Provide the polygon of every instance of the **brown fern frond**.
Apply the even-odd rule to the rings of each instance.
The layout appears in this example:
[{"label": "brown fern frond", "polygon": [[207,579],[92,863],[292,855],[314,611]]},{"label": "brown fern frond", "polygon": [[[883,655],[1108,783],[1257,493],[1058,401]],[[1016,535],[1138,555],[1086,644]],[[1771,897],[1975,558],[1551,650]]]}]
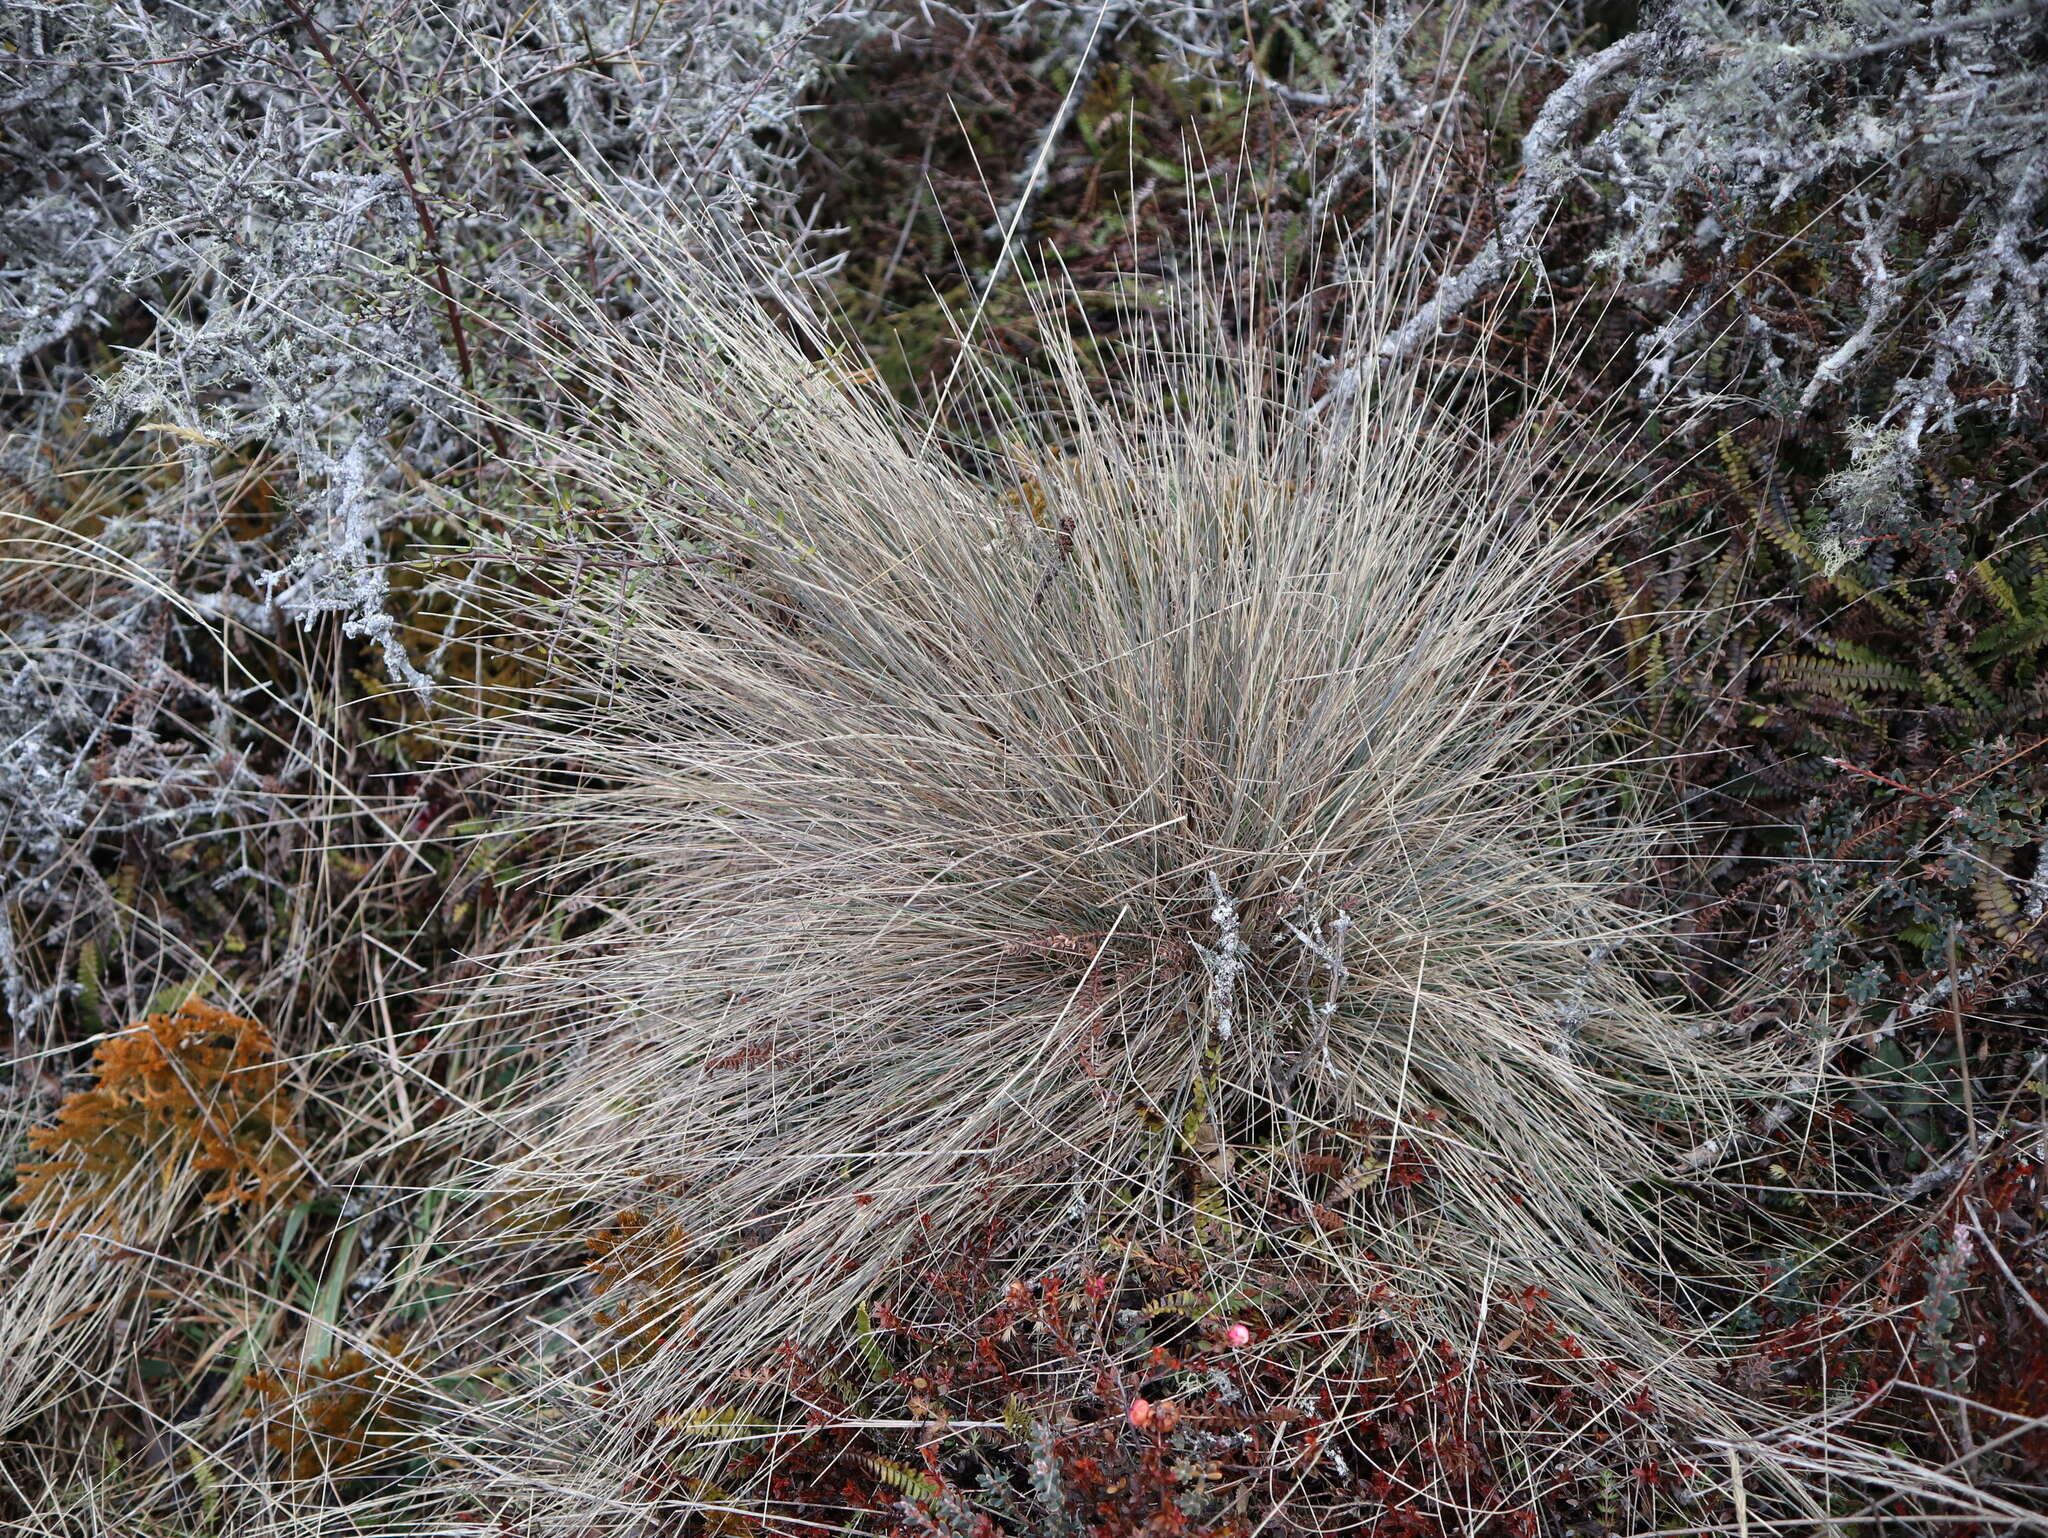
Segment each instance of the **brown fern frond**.
[{"label": "brown fern frond", "polygon": [[296,1186],[304,1169],[297,1106],[285,1085],[274,1042],[259,1024],[195,999],[166,1014],[151,1015],[100,1044],[93,1059],[94,1084],[66,1098],[53,1124],[29,1131],[29,1147],[41,1157],[21,1163],[14,1201],[34,1224],[57,1225],[86,1213],[106,1215],[130,1180],[197,1178],[207,1207],[217,1211],[269,1202]]},{"label": "brown fern frond", "polygon": [[265,1443],[297,1479],[358,1478],[386,1471],[392,1463],[418,1452],[425,1401],[418,1382],[423,1359],[408,1350],[404,1334],[393,1332],[374,1343],[373,1353],[350,1347],[328,1357],[252,1372],[247,1384],[259,1400],[246,1414],[265,1423]]}]

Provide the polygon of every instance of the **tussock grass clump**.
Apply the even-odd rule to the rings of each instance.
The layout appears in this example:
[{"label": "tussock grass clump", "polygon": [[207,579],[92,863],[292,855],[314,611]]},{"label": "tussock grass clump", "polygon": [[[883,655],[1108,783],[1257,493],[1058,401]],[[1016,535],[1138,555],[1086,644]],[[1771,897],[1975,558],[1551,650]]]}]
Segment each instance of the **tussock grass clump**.
[{"label": "tussock grass clump", "polygon": [[[1037,387],[974,355],[935,391],[999,427],[1000,453],[946,444],[867,392],[805,323],[780,324],[739,291],[758,275],[684,264],[643,239],[628,309],[565,312],[554,362],[590,399],[583,427],[547,442],[565,524],[519,565],[557,672],[548,706],[495,739],[537,816],[577,831],[602,922],[575,940],[505,960],[502,1007],[561,1023],[556,1076],[535,1087],[502,1178],[668,1237],[643,1261],[669,1308],[625,1310],[630,1277],[608,1273],[601,1309],[647,1336],[605,1398],[642,1428],[744,1398],[778,1347],[816,1348],[945,1245],[1001,1215],[1011,1276],[1082,1275],[1115,1246],[1169,1244],[1198,1258],[1220,1296],[1303,1262],[1343,1278],[1356,1326],[1473,1341],[1494,1299],[1538,1288],[1582,1348],[1554,1370],[1657,1385],[1668,1403],[1711,1419],[1716,1398],[1672,1311],[1712,1248],[1652,1182],[1671,1154],[1721,1124],[1758,1069],[1653,993],[1627,960],[1656,927],[1622,892],[1650,839],[1584,746],[1596,717],[1571,648],[1537,639],[1584,568],[1596,456],[1567,446],[1540,399],[1498,433],[1403,369],[1364,375],[1343,397],[1313,398],[1306,322],[1165,303],[1148,317],[1122,400],[1102,405],[1071,348],[1051,343]],[[1348,356],[1366,357],[1387,303],[1363,281],[1337,297]]]}]

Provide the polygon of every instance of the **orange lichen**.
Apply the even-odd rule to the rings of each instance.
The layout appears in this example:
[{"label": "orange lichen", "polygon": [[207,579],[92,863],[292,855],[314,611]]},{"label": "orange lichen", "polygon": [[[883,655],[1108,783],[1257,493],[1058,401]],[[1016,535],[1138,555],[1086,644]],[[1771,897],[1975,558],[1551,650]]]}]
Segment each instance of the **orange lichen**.
[{"label": "orange lichen", "polygon": [[66,1097],[53,1124],[29,1132],[29,1147],[42,1157],[19,1164],[15,1200],[35,1222],[56,1223],[84,1211],[106,1214],[141,1169],[152,1170],[167,1187],[186,1175],[197,1177],[208,1207],[219,1210],[269,1201],[297,1184],[303,1165],[295,1102],[286,1090],[272,1039],[260,1025],[203,1002],[189,1001],[172,1013],[151,1015],[100,1044],[93,1057],[95,1083]]}]

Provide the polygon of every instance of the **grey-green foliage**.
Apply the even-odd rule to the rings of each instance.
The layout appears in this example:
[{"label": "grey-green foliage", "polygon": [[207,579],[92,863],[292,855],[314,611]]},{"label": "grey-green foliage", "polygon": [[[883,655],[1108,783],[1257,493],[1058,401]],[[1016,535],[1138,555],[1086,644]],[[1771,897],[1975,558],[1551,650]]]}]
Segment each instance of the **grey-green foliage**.
[{"label": "grey-green foliage", "polygon": [[37,989],[22,964],[11,911],[27,886],[45,887],[65,860],[68,845],[86,825],[91,811],[83,764],[96,744],[93,720],[103,717],[110,700],[94,697],[86,676],[91,665],[66,668],[62,679],[46,675],[32,649],[45,638],[48,626],[18,626],[20,652],[0,660],[0,786],[0,815],[5,821],[5,841],[0,843],[0,876],[7,901],[0,903],[0,991],[11,1019],[21,1025],[46,1010],[55,997],[49,989]]},{"label": "grey-green foliage", "polygon": [[[381,643],[393,676],[426,687],[395,640],[378,546],[407,469],[432,474],[469,446],[449,387],[483,385],[480,337],[454,317],[476,288],[530,258],[600,260],[550,180],[566,176],[612,199],[686,203],[724,216],[787,211],[795,103],[826,39],[824,0],[701,0],[613,5],[596,0],[391,0],[365,7],[320,0],[10,0],[0,21],[0,380],[20,387],[6,469],[30,477],[52,414],[86,382],[97,389],[96,422],[116,434],[149,422],[215,452],[259,445],[288,453],[301,488],[304,537],[261,578],[288,615],[343,614],[350,631]],[[93,340],[120,343],[118,367],[93,352]],[[835,27],[859,25],[839,6]]]},{"label": "grey-green foliage", "polygon": [[81,616],[13,616],[0,643],[0,1000],[21,1038],[46,1021],[65,985],[48,981],[47,959],[92,939],[114,916],[115,899],[90,866],[95,846],[160,857],[171,846],[204,839],[219,857],[215,888],[246,879],[265,884],[281,855],[293,789],[311,766],[295,755],[268,777],[232,729],[230,707],[217,696],[195,711],[188,700],[201,692],[166,651],[165,605],[136,588]]}]

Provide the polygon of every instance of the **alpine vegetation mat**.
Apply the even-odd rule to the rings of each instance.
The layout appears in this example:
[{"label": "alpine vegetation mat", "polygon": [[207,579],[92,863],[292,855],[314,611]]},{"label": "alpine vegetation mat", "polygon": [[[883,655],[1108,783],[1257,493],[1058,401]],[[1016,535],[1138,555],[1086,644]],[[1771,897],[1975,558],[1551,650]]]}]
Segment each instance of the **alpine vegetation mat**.
[{"label": "alpine vegetation mat", "polygon": [[0,5],[0,1353],[0,1538],[310,1538],[314,1535],[1576,1538],[2048,1534],[2048,865],[2048,331],[2048,6],[2001,0],[1504,2],[733,0],[16,0]]},{"label": "alpine vegetation mat", "polygon": [[[566,1222],[595,1235],[575,1414],[558,1418],[558,1478],[629,1506],[853,1522],[850,1470],[894,1485],[913,1531],[1083,1531],[1091,1470],[1055,1445],[1090,1428],[1156,1440],[1180,1531],[1311,1531],[1397,1508],[1458,1531],[1533,1508],[1616,1435],[1699,1483],[1699,1436],[1735,1436],[1742,1414],[1714,1359],[1731,1282],[1700,1208],[1663,1181],[1776,1071],[1658,995],[1637,964],[1661,925],[1630,876],[1662,835],[1632,817],[1583,665],[1598,633],[1559,634],[1560,595],[1584,580],[1614,462],[1535,391],[1506,408],[1430,385],[1422,364],[1355,369],[1348,392],[1315,394],[1312,341],[1370,359],[1394,299],[1360,278],[1307,310],[1215,297],[1263,288],[1215,271],[1126,315],[1135,363],[1108,405],[1056,323],[1033,369],[966,349],[920,421],[885,401],[818,324],[762,310],[760,274],[684,261],[648,233],[614,294],[560,310],[541,351],[581,406],[542,436],[543,519],[503,596],[550,673],[535,710],[484,723],[489,752],[536,824],[567,835],[593,921],[501,959],[488,1007],[560,1046],[516,1093],[496,1177],[511,1230],[559,1247]],[[845,1437],[953,1419],[977,1452],[963,1465],[927,1440],[921,1469],[857,1450]],[[1522,1430],[1460,1470],[1454,1425],[1496,1391],[1521,1405]],[[930,1366],[960,1309],[972,1318],[967,1368]],[[1416,1467],[1390,1481],[1392,1430],[1420,1412]],[[972,1421],[977,1371],[1001,1418]],[[1289,1416],[1318,1429],[1284,1447]]]}]

